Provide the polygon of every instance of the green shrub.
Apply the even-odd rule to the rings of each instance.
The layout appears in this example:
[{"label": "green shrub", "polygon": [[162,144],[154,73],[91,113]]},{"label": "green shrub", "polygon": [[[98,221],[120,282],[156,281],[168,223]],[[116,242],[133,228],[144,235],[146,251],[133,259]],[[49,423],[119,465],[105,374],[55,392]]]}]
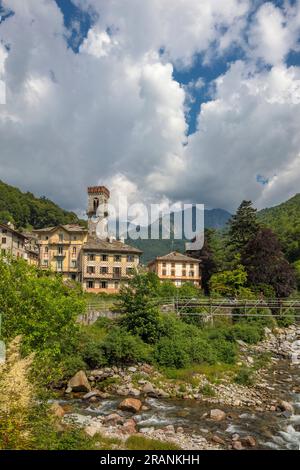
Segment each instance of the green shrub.
[{"label": "green shrub", "polygon": [[81,355],[82,359],[88,367],[89,368],[94,369],[98,367],[101,367],[107,364],[107,360],[103,352],[102,346],[102,342],[93,341],[91,338],[89,341],[85,343],[81,351]]},{"label": "green shrub", "polygon": [[232,327],[232,333],[235,339],[241,340],[249,344],[255,344],[262,340],[264,336],[264,332],[263,328],[259,325],[251,324],[245,322],[241,322],[236,324]]},{"label": "green shrub", "polygon": [[190,357],[188,351],[189,348],[188,341],[183,338],[172,338],[164,337],[159,340],[155,346],[154,353],[154,358],[159,365],[169,367],[179,368],[183,368],[190,364]]},{"label": "green shrub", "polygon": [[85,311],[85,301],[80,290],[71,288],[64,284],[61,277],[48,272],[42,272],[34,267],[30,266],[23,260],[10,259],[7,261],[0,257],[0,311],[4,312],[2,333],[7,340],[21,334],[23,339],[23,349],[26,353],[39,351],[58,360],[63,355],[72,354],[77,341],[79,327],[76,323],[77,316]]},{"label": "green shrub", "polygon": [[217,354],[213,345],[213,344],[199,335],[195,337],[191,338],[190,343],[188,350],[189,352],[190,362],[195,363],[201,364],[202,363],[213,364],[217,362]]},{"label": "green shrub", "polygon": [[218,362],[222,362],[226,364],[232,364],[236,361],[237,353],[237,349],[236,344],[230,341],[223,339],[224,340],[213,341],[211,346],[215,351],[216,357]]},{"label": "green shrub", "polygon": [[153,343],[158,339],[161,323],[161,318],[158,306],[157,306],[153,300],[159,290],[160,282],[157,274],[151,273],[140,274],[136,274],[130,281],[128,286],[122,286],[120,294],[120,303],[123,314],[120,323],[125,328],[134,335],[140,336],[142,340],[148,343]]},{"label": "green shrub", "polygon": [[253,373],[250,368],[244,367],[242,368],[241,368],[234,378],[234,382],[240,385],[250,386],[253,385],[254,381],[253,380]]},{"label": "green shrub", "polygon": [[294,312],[290,312],[282,315],[276,318],[277,324],[278,326],[283,328],[286,327],[287,327],[295,323],[295,316]]},{"label": "green shrub", "polygon": [[131,364],[144,361],[149,361],[151,349],[137,336],[134,336],[123,328],[118,327],[114,327],[107,335],[102,344],[102,350],[108,363],[111,364]]},{"label": "green shrub", "polygon": [[202,395],[209,397],[213,397],[215,396],[215,392],[213,388],[208,384],[206,384],[202,386],[199,391]]}]

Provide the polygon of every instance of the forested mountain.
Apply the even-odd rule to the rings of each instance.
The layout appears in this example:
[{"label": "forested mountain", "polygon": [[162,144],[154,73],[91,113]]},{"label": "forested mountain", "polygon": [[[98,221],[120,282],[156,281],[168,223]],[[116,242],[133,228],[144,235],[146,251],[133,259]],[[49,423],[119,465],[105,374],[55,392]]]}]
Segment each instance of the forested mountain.
[{"label": "forested mountain", "polygon": [[287,258],[290,262],[294,262],[300,260],[300,194],[297,194],[286,202],[274,207],[262,210],[258,214],[260,222],[269,227],[277,234],[281,243],[284,252]]},{"label": "forested mountain", "polygon": [[[170,229],[171,235],[170,239],[165,240],[163,239],[154,240],[150,239],[150,227],[143,228],[143,232],[148,232],[149,239],[142,239],[134,240],[129,237],[126,241],[127,243],[136,247],[143,251],[142,262],[146,263],[158,256],[160,256],[172,251],[176,251],[185,252],[185,244],[187,240],[178,239],[174,239],[173,234],[174,230],[176,233],[176,228],[174,228],[174,222],[173,215],[171,215]],[[231,214],[225,210],[221,209],[204,209],[204,228],[223,229],[226,225],[231,216]],[[166,221],[164,216],[160,223],[163,227],[165,224],[168,228],[169,221]],[[181,214],[186,214],[189,210],[187,210]]]},{"label": "forested mountain", "polygon": [[73,223],[85,223],[84,221],[80,220],[76,214],[62,209],[52,201],[44,197],[38,198],[29,192],[23,193],[19,189],[0,181],[0,222],[5,223],[9,221],[13,222],[17,228],[28,228],[32,227],[37,228],[42,228],[55,225]]}]

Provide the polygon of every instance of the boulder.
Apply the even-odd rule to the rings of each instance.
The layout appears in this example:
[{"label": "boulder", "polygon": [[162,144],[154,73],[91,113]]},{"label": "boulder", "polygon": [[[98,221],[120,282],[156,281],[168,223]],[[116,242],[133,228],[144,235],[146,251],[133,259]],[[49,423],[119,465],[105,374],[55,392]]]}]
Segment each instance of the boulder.
[{"label": "boulder", "polygon": [[232,448],[235,450],[243,450],[243,447],[241,442],[239,441],[236,441],[232,442]]},{"label": "boulder", "polygon": [[128,411],[136,413],[137,412],[141,409],[142,405],[142,403],[139,399],[133,398],[128,398],[124,400],[119,404],[119,409],[123,410],[124,411]]},{"label": "boulder", "polygon": [[165,398],[169,398],[169,394],[163,390],[161,389],[157,389],[157,395],[160,397]]},{"label": "boulder", "polygon": [[134,388],[130,388],[129,391],[129,395],[134,396],[136,397],[140,395],[140,391],[138,389]]},{"label": "boulder", "polygon": [[136,424],[134,420],[132,419],[127,419],[123,425],[123,426],[122,430],[126,432],[124,433],[133,434],[136,432]]},{"label": "boulder", "polygon": [[100,427],[95,424],[91,424],[87,426],[86,426],[84,430],[86,434],[90,437],[94,437],[95,435],[95,434],[99,433],[100,429],[98,428]]},{"label": "boulder", "polygon": [[114,425],[120,424],[124,423],[124,418],[122,417],[117,413],[112,413],[104,418],[104,422],[107,423]]},{"label": "boulder", "polygon": [[224,420],[226,417],[226,413],[223,411],[218,409],[214,409],[210,411],[209,416],[213,421],[217,421],[218,422]]},{"label": "boulder", "polygon": [[128,371],[132,373],[135,373],[137,370],[137,368],[135,367],[128,367]]},{"label": "boulder", "polygon": [[65,410],[57,403],[53,403],[50,408],[51,413],[56,416],[56,417],[61,418],[65,415]]},{"label": "boulder", "polygon": [[141,371],[147,374],[151,374],[152,373],[154,369],[153,366],[152,366],[148,364],[143,364],[140,368]]},{"label": "boulder", "polygon": [[89,392],[91,391],[91,387],[84,371],[80,370],[82,371],[77,372],[70,380],[68,383],[68,387],[67,390],[71,388],[72,392]]},{"label": "boulder", "polygon": [[226,444],[224,440],[219,436],[217,435],[213,435],[211,439],[212,441],[213,442],[221,445],[225,445]]},{"label": "boulder", "polygon": [[254,437],[249,435],[249,436],[244,437],[241,441],[244,446],[249,447],[256,447],[256,439]]},{"label": "boulder", "polygon": [[155,390],[153,386],[150,382],[148,382],[143,386],[142,391],[145,394],[155,394]]},{"label": "boulder", "polygon": [[91,391],[87,393],[83,396],[84,401],[85,400],[89,400],[90,399],[98,396],[98,392],[96,391]]},{"label": "boulder", "polygon": [[292,404],[286,401],[282,400],[280,400],[278,404],[278,407],[280,411],[286,411],[292,413],[294,412],[294,409]]}]

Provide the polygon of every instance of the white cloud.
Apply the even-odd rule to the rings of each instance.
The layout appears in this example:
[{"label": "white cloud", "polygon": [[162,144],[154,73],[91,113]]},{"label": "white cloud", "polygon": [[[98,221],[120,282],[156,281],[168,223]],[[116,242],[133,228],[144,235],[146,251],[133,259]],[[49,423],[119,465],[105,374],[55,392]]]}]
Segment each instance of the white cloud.
[{"label": "white cloud", "polygon": [[270,2],[263,4],[256,13],[254,21],[250,29],[249,38],[250,50],[249,52],[251,56],[264,60],[267,64],[276,65],[282,63],[290,50],[296,49],[300,31],[300,9],[298,0],[294,6],[287,4],[284,9],[279,8]]},{"label": "white cloud", "polygon": [[[220,55],[234,44],[246,47],[244,41],[247,14],[252,2],[245,0],[142,0],[76,0],[86,8],[91,6],[99,12],[99,18],[76,54],[67,46],[62,14],[54,2],[29,0],[25,2],[10,0],[9,5],[17,13],[0,26],[0,41],[11,46],[5,62],[5,80],[7,87],[7,105],[0,108],[0,131],[1,147],[0,166],[1,178],[24,189],[51,197],[67,208],[83,208],[85,204],[85,187],[93,183],[106,182],[116,194],[122,189],[133,200],[160,201],[163,207],[168,201],[187,200],[233,209],[243,197],[252,198],[262,204],[283,198],[297,189],[296,179],[291,175],[298,174],[300,142],[299,121],[300,80],[298,67],[287,68],[282,61],[290,49],[295,47],[294,40],[300,21],[299,3],[283,12],[264,4],[258,11],[251,26],[247,61],[234,63],[227,73],[216,80],[213,100],[202,105],[197,132],[188,138],[185,114],[190,87],[183,88],[173,79],[173,65],[188,67],[195,54],[203,53],[204,60],[213,60],[214,54]],[[269,70],[259,69],[254,65],[259,58],[273,65]],[[259,173],[271,181],[264,187],[255,180]],[[200,79],[190,85],[199,90],[203,83]],[[277,32],[274,42],[272,28]],[[268,7],[273,14],[266,15]]]},{"label": "white cloud", "polygon": [[[106,31],[98,31],[97,28],[94,28],[89,30],[87,38],[84,41],[80,48],[80,52],[83,53],[85,52],[94,56],[98,58],[106,57],[109,53],[113,45],[113,41],[107,33]],[[114,43],[117,44],[117,42]]]},{"label": "white cloud", "polygon": [[[291,178],[291,174],[299,174],[300,134],[299,130],[300,116],[299,95],[300,89],[300,69],[296,67],[287,68],[282,66],[275,67],[268,71],[260,72],[250,68],[244,62],[236,62],[225,75],[217,80],[215,99],[209,103],[203,104],[199,118],[199,130],[189,138],[186,154],[187,169],[185,175],[180,174],[182,191],[181,198],[190,197],[200,203],[204,201],[214,207],[221,205],[229,209],[235,208],[243,198],[251,198],[261,206],[266,202],[271,203],[299,191],[297,178]],[[258,174],[270,179],[270,183],[263,186],[257,182]],[[170,188],[170,198],[174,190]],[[290,180],[290,186],[286,183]]]}]

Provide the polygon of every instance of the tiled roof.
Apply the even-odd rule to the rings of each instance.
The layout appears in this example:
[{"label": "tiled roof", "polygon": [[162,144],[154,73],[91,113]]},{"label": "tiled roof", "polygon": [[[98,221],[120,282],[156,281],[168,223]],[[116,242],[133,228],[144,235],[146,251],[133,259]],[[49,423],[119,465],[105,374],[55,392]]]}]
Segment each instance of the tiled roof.
[{"label": "tiled roof", "polygon": [[10,231],[12,233],[16,234],[16,235],[25,239],[26,237],[25,235],[14,228],[11,227],[11,226],[4,224],[0,223],[0,227],[4,228],[6,230]]},{"label": "tiled roof", "polygon": [[67,224],[65,225],[61,225],[53,227],[49,227],[40,229],[34,229],[33,231],[34,233],[38,233],[49,232],[59,228],[62,228],[69,232],[87,232],[87,229],[79,225],[75,224]]},{"label": "tiled roof", "polygon": [[175,261],[182,262],[201,262],[198,259],[190,257],[178,252],[174,251],[175,252],[172,252],[163,256],[159,256],[149,263],[150,264],[154,263],[156,261],[170,261],[177,262]]},{"label": "tiled roof", "polygon": [[125,244],[120,241],[114,240],[112,242],[98,239],[94,237],[88,237],[87,241],[82,247],[83,250],[97,250],[109,252],[120,252],[129,253],[142,254],[142,251],[134,247]]}]

